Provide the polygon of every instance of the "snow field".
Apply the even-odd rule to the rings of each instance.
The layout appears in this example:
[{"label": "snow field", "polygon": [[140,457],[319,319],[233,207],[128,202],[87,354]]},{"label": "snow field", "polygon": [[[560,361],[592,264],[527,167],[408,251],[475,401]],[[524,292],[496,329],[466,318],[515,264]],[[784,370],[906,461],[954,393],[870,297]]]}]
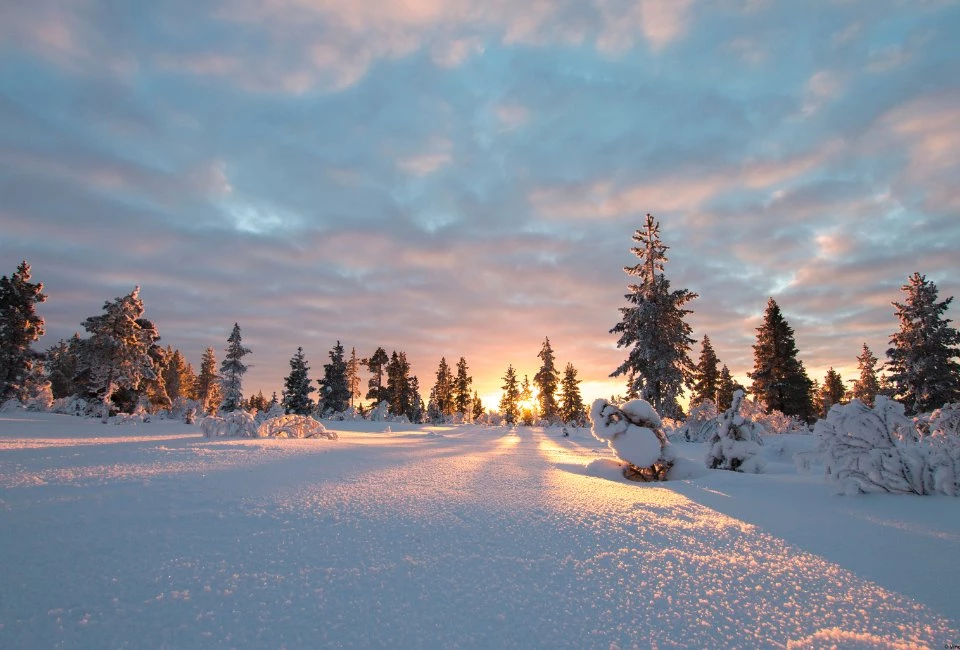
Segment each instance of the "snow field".
[{"label": "snow field", "polygon": [[790,456],[812,443],[809,436],[783,436],[764,446],[768,475],[746,475],[702,469],[703,445],[675,445],[685,459],[696,459],[702,470],[684,481],[644,486],[623,480],[609,450],[583,430],[561,439],[558,431],[532,428],[430,427],[364,422],[326,422],[340,440],[204,439],[197,428],[169,422],[117,427],[61,416],[31,414],[0,419],[0,542],[7,570],[0,584],[0,647],[284,647],[525,648],[538,647],[939,647],[959,639],[955,550],[960,537],[956,500],[945,497],[837,497],[820,476],[797,475]]}]

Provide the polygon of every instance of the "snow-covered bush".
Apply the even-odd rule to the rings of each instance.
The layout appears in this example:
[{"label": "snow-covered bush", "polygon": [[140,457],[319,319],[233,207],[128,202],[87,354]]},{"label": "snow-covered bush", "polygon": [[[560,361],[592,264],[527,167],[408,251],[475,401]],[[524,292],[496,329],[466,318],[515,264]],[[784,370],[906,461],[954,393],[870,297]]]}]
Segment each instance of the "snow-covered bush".
[{"label": "snow-covered bush", "polygon": [[815,432],[818,437],[818,448],[824,463],[826,475],[848,494],[875,492],[926,494],[941,493],[955,496],[960,494],[960,437],[941,430],[922,437],[911,419],[905,416],[903,404],[878,395],[873,409],[856,399],[845,405],[833,405],[826,418],[817,422]]},{"label": "snow-covered bush", "polygon": [[719,415],[715,403],[711,400],[705,400],[691,409],[686,421],[681,425],[668,434],[670,439],[691,442],[705,442],[713,436],[719,426]]},{"label": "snow-covered bush", "polygon": [[308,438],[321,437],[334,440],[338,437],[335,432],[327,430],[322,423],[308,416],[293,414],[288,414],[264,421],[258,428],[256,437],[265,438],[269,437],[282,438]]},{"label": "snow-covered bush", "polygon": [[252,438],[257,437],[258,427],[257,423],[253,416],[245,411],[239,410],[225,413],[220,416],[206,416],[200,423],[200,429],[206,437],[235,437]]},{"label": "snow-covered bush", "polygon": [[19,400],[15,398],[12,398],[0,404],[0,413],[9,413],[13,412],[17,410],[23,409],[23,406]]},{"label": "snow-covered bush", "polygon": [[922,435],[935,435],[939,433],[947,435],[960,436],[960,403],[949,403],[929,414],[925,414],[917,417],[915,421],[918,432]]},{"label": "snow-covered bush", "polygon": [[91,403],[81,397],[75,396],[60,398],[55,400],[51,407],[51,411],[58,414],[66,414],[80,417],[96,415],[99,410],[99,403]]},{"label": "snow-covered bush", "polygon": [[763,405],[753,400],[743,399],[739,413],[746,419],[762,426],[765,434],[811,433],[806,423],[796,416],[789,416],[776,409],[768,413],[764,409]]},{"label": "snow-covered bush", "polygon": [[377,406],[370,411],[369,418],[370,421],[385,421],[388,416],[389,403],[384,400],[377,404]]},{"label": "snow-covered bush", "polygon": [[646,481],[665,480],[674,461],[674,455],[666,436],[661,429],[662,422],[659,416],[650,404],[643,400],[633,400],[617,406],[602,398],[593,401],[590,414],[592,435],[597,439],[606,442],[609,447],[619,458],[627,463],[623,474],[629,479]]},{"label": "snow-covered bush", "polygon": [[758,473],[762,471],[765,461],[761,455],[762,435],[766,431],[762,425],[743,416],[740,411],[744,396],[742,389],[734,392],[731,407],[720,417],[718,427],[709,440],[709,449],[705,459],[706,466],[711,469],[721,469],[752,473]]}]

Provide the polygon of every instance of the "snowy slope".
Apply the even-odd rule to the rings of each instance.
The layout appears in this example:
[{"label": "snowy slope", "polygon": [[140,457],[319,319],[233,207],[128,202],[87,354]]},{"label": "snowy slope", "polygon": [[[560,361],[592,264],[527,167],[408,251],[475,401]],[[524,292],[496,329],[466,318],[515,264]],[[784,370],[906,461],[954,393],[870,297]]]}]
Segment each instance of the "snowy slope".
[{"label": "snowy slope", "polygon": [[[754,476],[715,471],[657,487],[619,480],[606,451],[584,431],[562,439],[555,430],[470,427],[435,428],[364,422],[325,423],[340,434],[340,440],[209,440],[194,427],[164,422],[118,426],[47,414],[19,414],[0,418],[0,546],[4,568],[0,589],[0,648],[266,648],[363,647],[417,648],[648,647],[941,647],[960,642],[959,500],[946,497],[839,497],[817,476],[797,475],[788,452],[808,446],[807,438],[785,438],[767,446],[768,474]],[[699,461],[704,449],[690,444],[679,451]]]}]

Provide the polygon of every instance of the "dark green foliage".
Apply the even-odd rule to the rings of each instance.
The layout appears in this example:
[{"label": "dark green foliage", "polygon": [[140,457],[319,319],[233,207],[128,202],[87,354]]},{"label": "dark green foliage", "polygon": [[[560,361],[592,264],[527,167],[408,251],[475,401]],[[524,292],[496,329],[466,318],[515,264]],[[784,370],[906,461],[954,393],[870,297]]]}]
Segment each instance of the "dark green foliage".
[{"label": "dark green foliage", "polygon": [[47,296],[43,294],[43,283],[31,283],[31,266],[23,260],[11,277],[0,277],[0,403],[14,397],[26,397],[23,393],[24,382],[37,355],[31,351],[30,345],[44,335],[44,319],[36,314],[36,304],[44,302]]},{"label": "dark green foliage", "polygon": [[579,387],[580,382],[577,377],[577,371],[572,363],[567,363],[563,377],[560,383],[560,395],[559,414],[562,422],[580,425],[585,422],[586,410]]},{"label": "dark green foliage", "polygon": [[83,394],[84,388],[78,378],[80,366],[80,351],[83,343],[77,333],[68,341],[61,340],[55,345],[48,349],[45,356],[47,376],[54,399],[58,399]]},{"label": "dark green foliage", "polygon": [[202,411],[206,413],[212,413],[218,410],[221,400],[221,395],[214,348],[208,347],[202,356],[200,373],[197,378],[195,389],[195,398],[200,402]]},{"label": "dark green foliage", "polygon": [[771,297],[768,302],[761,327],[757,328],[757,341],[754,347],[754,371],[747,374],[753,381],[751,392],[768,413],[774,410],[808,421],[813,421],[812,384],[799,358],[793,331],[784,318],[775,300]]},{"label": "dark green foliage", "polygon": [[368,384],[368,391],[366,395],[366,399],[373,400],[374,407],[382,401],[389,401],[388,390],[384,382],[384,376],[389,358],[386,352],[382,347],[378,347],[370,358],[362,360],[362,364],[366,366],[371,375]]},{"label": "dark green foliage", "polygon": [[841,404],[845,402],[844,398],[846,391],[841,376],[831,367],[826,374],[823,385],[818,392],[818,409],[819,417],[824,418],[834,404]]},{"label": "dark green foliage", "polygon": [[291,373],[285,378],[282,402],[286,414],[308,415],[312,413],[316,406],[310,394],[317,390],[312,385],[309,376],[309,366],[303,353],[302,347],[298,347],[296,353],[290,360]]},{"label": "dark green foliage", "polygon": [[[707,400],[717,403],[721,377],[719,367],[719,362],[708,336],[704,334],[699,360],[693,372],[693,385],[692,389],[691,406],[695,406]],[[732,389],[730,394],[732,399]]]},{"label": "dark green foliage", "polygon": [[322,414],[331,414],[344,412],[349,408],[350,396],[351,392],[347,381],[347,364],[344,358],[344,348],[338,340],[336,344],[329,353],[330,363],[324,365],[324,378],[317,381],[320,385],[319,409]]},{"label": "dark green foliage", "polygon": [[220,382],[222,393],[222,400],[219,409],[224,412],[232,412],[240,409],[242,402],[242,377],[248,367],[242,362],[242,358],[251,352],[250,348],[243,347],[240,326],[236,322],[228,339],[228,345],[225,351],[225,357],[220,369]]},{"label": "dark green foliage", "polygon": [[644,229],[635,232],[632,239],[640,245],[630,250],[642,261],[635,266],[623,268],[629,276],[638,278],[638,283],[629,285],[630,292],[625,297],[630,305],[620,308],[622,320],[609,332],[621,335],[616,346],[630,349],[628,357],[610,376],[628,376],[627,397],[639,396],[647,400],[663,416],[680,419],[683,415],[679,400],[685,386],[692,383],[693,364],[689,356],[690,347],[695,341],[690,336],[692,330],[684,320],[691,311],[683,307],[698,296],[685,289],[671,291],[669,282],[664,275],[667,248],[659,239],[659,223],[648,213]]},{"label": "dark green foliage", "polygon": [[453,381],[453,406],[454,412],[462,414],[465,419],[470,419],[471,413],[471,395],[472,377],[468,375],[468,367],[465,357],[460,357],[457,366],[457,373]]},{"label": "dark green foliage", "polygon": [[960,332],[949,325],[952,321],[944,316],[953,298],[938,302],[938,287],[919,273],[914,273],[901,288],[907,295],[904,303],[893,302],[901,329],[891,337],[887,357],[888,378],[896,399],[905,405],[908,414],[928,412],[951,402],[960,401],[960,365],[957,360],[960,350]]},{"label": "dark green foliage", "polygon": [[878,360],[873,354],[869,347],[864,343],[861,355],[857,357],[860,374],[859,379],[855,381],[851,393],[852,397],[871,407],[874,406],[876,397],[880,392],[880,383],[878,379],[876,368]]},{"label": "dark green foliage", "polygon": [[520,415],[519,404],[521,396],[520,387],[515,370],[511,364],[508,368],[504,377],[503,394],[500,401],[499,407],[501,414],[507,423],[512,424],[516,424]]},{"label": "dark green foliage", "polygon": [[436,374],[436,381],[431,393],[435,408],[435,412],[430,416],[434,419],[440,419],[454,414],[454,379],[451,371],[444,357],[440,362]]},{"label": "dark green foliage", "polygon": [[541,366],[533,380],[538,389],[538,402],[541,418],[550,422],[557,420],[560,415],[556,398],[556,393],[559,381],[559,374],[555,366],[555,358],[548,336],[544,342],[538,356],[542,362]]}]

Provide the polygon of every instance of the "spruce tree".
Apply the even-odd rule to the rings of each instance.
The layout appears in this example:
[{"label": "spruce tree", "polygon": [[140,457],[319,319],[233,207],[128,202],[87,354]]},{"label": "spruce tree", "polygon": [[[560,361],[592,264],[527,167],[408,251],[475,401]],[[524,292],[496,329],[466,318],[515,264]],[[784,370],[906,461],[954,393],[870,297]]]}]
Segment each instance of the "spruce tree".
[{"label": "spruce tree", "polygon": [[735,382],[727,366],[723,365],[721,369],[718,381],[716,407],[718,412],[722,412],[731,408],[735,391],[740,388],[739,384]]},{"label": "spruce tree", "polygon": [[51,385],[52,394],[54,399],[58,399],[78,395],[83,391],[78,379],[78,375],[80,368],[80,350],[83,344],[79,336],[76,332],[69,342],[61,339],[58,343],[47,350],[45,356],[47,377]]},{"label": "spruce tree", "polygon": [[355,347],[352,348],[350,358],[347,363],[347,379],[351,395],[350,400],[350,406],[353,407],[355,403],[355,399],[359,399],[362,395],[360,384],[360,361],[357,357]]},{"label": "spruce tree", "polygon": [[577,376],[577,371],[572,363],[567,362],[560,386],[560,399],[559,412],[562,421],[566,423],[580,424],[583,422],[586,410],[579,387],[580,382]]},{"label": "spruce tree", "polygon": [[312,413],[316,406],[310,394],[316,391],[309,377],[309,366],[303,353],[302,347],[298,347],[296,353],[290,360],[290,374],[285,378],[282,402],[286,414],[308,415]]},{"label": "spruce tree", "polygon": [[248,368],[241,359],[252,351],[242,345],[241,330],[236,322],[227,340],[229,344],[225,350],[225,357],[220,369],[220,383],[222,394],[222,400],[219,409],[224,412],[232,412],[240,409],[243,401],[242,390],[242,377]]},{"label": "spruce tree", "polygon": [[407,412],[407,416],[410,422],[415,423],[421,423],[424,417],[425,407],[420,391],[419,381],[416,375],[412,375],[409,379],[408,386],[409,386],[410,404]]},{"label": "spruce tree", "polygon": [[[716,406],[720,384],[719,361],[708,336],[704,335],[702,343],[701,352],[698,362],[694,369],[693,378],[692,396],[690,402],[691,406],[695,406],[707,400],[712,401]],[[732,400],[732,390],[730,395]]]},{"label": "spruce tree", "polygon": [[960,401],[960,363],[956,360],[960,353],[960,332],[949,325],[952,321],[944,316],[953,298],[938,302],[938,287],[923,275],[915,272],[900,289],[907,295],[903,303],[893,302],[901,329],[891,336],[887,357],[888,379],[894,391],[894,397],[904,405],[908,414],[917,414],[931,411],[951,402]]},{"label": "spruce tree", "polygon": [[195,392],[195,386],[197,379],[194,375],[189,363],[181,352],[168,346],[167,351],[167,362],[162,372],[167,393],[171,400],[184,399],[191,399]]},{"label": "spruce tree", "polygon": [[864,343],[861,355],[857,357],[858,365],[858,369],[860,373],[859,379],[854,382],[852,390],[852,397],[859,400],[863,403],[872,408],[875,403],[875,399],[880,390],[880,384],[877,376],[876,367],[878,360],[873,354],[869,347]]},{"label": "spruce tree", "polygon": [[349,409],[350,391],[347,380],[347,364],[344,358],[344,349],[339,340],[329,353],[330,363],[324,365],[324,378],[318,381],[320,388],[319,409],[322,414],[332,414],[341,413]]},{"label": "spruce tree", "polygon": [[538,403],[541,417],[549,422],[555,421],[559,415],[556,394],[559,381],[559,374],[555,366],[555,357],[548,337],[546,337],[538,356],[542,361],[541,367],[534,377],[534,383],[538,389]]},{"label": "spruce tree", "polygon": [[26,397],[23,393],[24,382],[33,365],[33,360],[39,356],[31,351],[30,346],[44,334],[44,319],[36,314],[36,304],[44,302],[47,296],[43,294],[43,283],[31,283],[31,266],[24,259],[10,278],[3,276],[0,280],[0,403],[14,397]]},{"label": "spruce tree", "polygon": [[472,420],[471,405],[471,393],[472,377],[468,375],[468,367],[465,357],[460,357],[457,366],[457,373],[453,381],[453,406],[454,412],[460,413],[466,421]]},{"label": "spruce tree", "polygon": [[516,374],[512,364],[510,364],[503,379],[505,383],[502,385],[503,393],[499,405],[500,411],[506,422],[512,425],[517,423],[519,415],[519,404],[521,396],[520,387]]},{"label": "spruce tree", "polygon": [[197,378],[195,391],[196,399],[200,402],[202,413],[215,413],[219,407],[221,400],[221,394],[214,348],[208,347],[202,356],[200,372]]},{"label": "spruce tree", "polygon": [[684,288],[672,292],[664,273],[667,247],[660,241],[659,224],[647,213],[644,229],[636,231],[632,239],[640,245],[630,249],[642,261],[634,267],[623,267],[627,274],[638,279],[637,283],[629,285],[630,293],[624,295],[630,305],[620,308],[622,320],[609,332],[621,335],[616,346],[629,348],[628,358],[610,375],[614,377],[624,375],[628,376],[627,394],[643,396],[662,416],[679,419],[683,415],[679,400],[685,385],[691,385],[693,364],[689,356],[690,347],[695,341],[690,336],[692,330],[684,320],[691,311],[683,307],[698,296]]},{"label": "spruce tree", "polygon": [[84,344],[81,356],[81,371],[87,379],[90,392],[98,396],[102,404],[101,416],[105,422],[109,416],[115,394],[121,391],[133,392],[144,379],[153,379],[156,375],[153,361],[149,353],[157,338],[155,328],[142,326],[149,322],[142,319],[144,309],[137,286],[131,293],[104,304],[104,314],[87,318],[82,325],[91,336]]},{"label": "spruce tree", "polygon": [[825,376],[823,384],[818,391],[819,399],[819,417],[824,418],[834,404],[843,404],[846,391],[842,378],[831,366]]},{"label": "spruce tree", "polygon": [[811,398],[812,384],[798,356],[793,330],[784,318],[776,301],[771,297],[768,302],[761,327],[757,328],[757,340],[754,346],[754,371],[747,375],[753,380],[751,392],[768,413],[774,410],[809,421],[813,420],[813,406]]},{"label": "spruce tree", "polygon": [[475,422],[479,422],[483,417],[485,413],[483,404],[479,397],[478,393],[474,391],[471,404],[472,410],[472,420]]},{"label": "spruce tree", "polygon": [[382,347],[378,347],[372,356],[362,361],[371,374],[368,384],[368,391],[365,399],[373,400],[374,407],[384,401],[389,401],[387,388],[384,383],[384,375],[389,358],[386,352]]},{"label": "spruce tree", "polygon": [[436,375],[436,382],[432,393],[437,409],[442,416],[449,416],[454,414],[454,379],[451,370],[444,357],[440,361]]},{"label": "spruce tree", "polygon": [[404,352],[393,351],[389,362],[386,367],[387,379],[387,388],[389,396],[389,412],[398,416],[409,416],[413,403],[413,396],[411,386],[410,365]]}]

